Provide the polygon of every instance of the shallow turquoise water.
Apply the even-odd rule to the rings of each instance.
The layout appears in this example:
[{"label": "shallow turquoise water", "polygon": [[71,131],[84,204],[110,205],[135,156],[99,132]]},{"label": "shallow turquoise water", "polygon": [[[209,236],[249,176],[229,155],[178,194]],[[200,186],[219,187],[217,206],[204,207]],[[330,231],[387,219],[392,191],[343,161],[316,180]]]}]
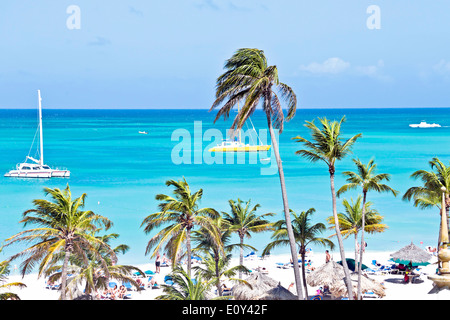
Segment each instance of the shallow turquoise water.
[{"label": "shallow turquoise water", "polygon": [[[220,120],[213,125],[214,114],[203,110],[44,110],[44,134],[45,162],[51,166],[67,167],[71,172],[71,179],[29,180],[0,177],[0,209],[2,216],[0,227],[0,241],[22,230],[22,226],[18,223],[24,210],[32,208],[32,199],[44,198],[43,187],[64,188],[68,182],[75,197],[84,192],[88,194],[86,208],[110,218],[114,224],[112,231],[121,234],[118,243],[128,244],[132,249],[120,259],[125,263],[145,263],[150,259],[143,254],[150,236],[144,234],[140,225],[145,216],[157,210],[156,194],[172,192],[164,184],[167,179],[180,179],[184,176],[193,189],[204,188],[204,195],[201,205],[213,207],[220,211],[228,211],[228,200],[239,198],[261,204],[260,212],[277,212],[277,219],[282,218],[282,203],[278,175],[269,169],[271,164],[251,163],[248,155],[242,164],[214,164],[206,164],[202,154],[212,142],[195,136],[194,127],[201,121],[203,134],[213,128],[225,133],[232,122]],[[390,185],[401,192],[399,197],[369,193],[368,198],[384,217],[389,229],[384,234],[367,235],[368,249],[393,251],[413,241],[417,244],[436,245],[439,222],[437,210],[420,210],[401,200],[401,196],[408,188],[418,183],[408,177],[419,168],[429,170],[428,161],[437,156],[447,164],[450,159],[450,109],[311,109],[298,111],[295,119],[288,123],[280,137],[280,150],[284,168],[290,207],[295,211],[302,211],[314,206],[316,210],[313,222],[323,222],[331,213],[331,201],[328,170],[323,163],[312,164],[294,154],[301,146],[290,139],[297,135],[309,137],[303,121],[323,117],[339,120],[344,114],[348,118],[342,128],[345,137],[363,132],[363,136],[355,145],[353,154],[337,164],[336,183],[337,189],[344,181],[341,171],[354,170],[351,159],[356,156],[366,163],[373,156],[378,166],[378,171],[392,174]],[[0,110],[0,169],[6,172],[25,159],[36,131],[37,110]],[[171,139],[173,133],[180,129],[191,134],[190,163],[175,164],[172,152],[181,142]],[[269,240],[270,232],[251,237],[249,243],[261,250]],[[407,125],[422,121],[441,123],[442,128],[414,129]],[[266,121],[262,113],[258,111],[252,118],[256,129],[266,129]],[[345,241],[348,252],[353,252],[353,238]],[[18,246],[4,249],[3,257],[17,250]],[[288,248],[280,248],[276,253],[288,253]],[[149,131],[148,135],[138,134],[142,130]],[[35,155],[36,143],[30,155]],[[349,193],[348,197],[356,197],[356,193]],[[343,209],[339,199],[338,210]],[[324,248],[312,247],[318,252]],[[266,169],[270,174],[263,174]]]}]

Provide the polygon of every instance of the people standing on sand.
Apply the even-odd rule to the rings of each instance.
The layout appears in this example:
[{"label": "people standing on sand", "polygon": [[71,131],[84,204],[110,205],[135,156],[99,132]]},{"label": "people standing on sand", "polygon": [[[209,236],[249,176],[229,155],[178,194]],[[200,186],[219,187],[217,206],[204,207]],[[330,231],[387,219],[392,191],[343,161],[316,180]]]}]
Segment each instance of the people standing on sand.
[{"label": "people standing on sand", "polygon": [[329,263],[327,262],[331,261],[331,257],[328,250],[326,250],[325,253],[326,256],[325,259],[326,260],[325,263]]},{"label": "people standing on sand", "polygon": [[156,270],[155,273],[160,273],[160,256],[158,251],[156,258],[155,263]]}]

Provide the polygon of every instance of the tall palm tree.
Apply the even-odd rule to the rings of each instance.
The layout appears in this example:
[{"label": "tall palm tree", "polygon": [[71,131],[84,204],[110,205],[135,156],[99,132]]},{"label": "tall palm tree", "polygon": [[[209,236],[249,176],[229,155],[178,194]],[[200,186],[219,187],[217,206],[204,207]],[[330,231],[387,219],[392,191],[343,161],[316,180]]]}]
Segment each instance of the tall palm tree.
[{"label": "tall palm tree", "polygon": [[[390,175],[385,173],[379,174],[375,174],[377,166],[372,158],[367,165],[363,164],[359,159],[353,159],[357,169],[357,172],[347,171],[342,173],[345,176],[348,183],[344,185],[339,189],[337,194],[338,196],[347,191],[361,187],[363,196],[362,213],[362,220],[361,225],[365,227],[365,206],[368,191],[385,192],[391,193],[395,196],[397,196],[398,192],[387,185],[382,183],[384,181],[390,181]],[[365,244],[364,239],[364,228],[362,228],[361,233],[360,258],[360,262],[358,265],[358,289],[357,293],[358,301],[361,297],[361,271]]]},{"label": "tall palm tree", "polygon": [[[274,128],[282,134],[284,122],[292,119],[295,115],[297,104],[296,95],[291,87],[279,81],[278,70],[275,65],[269,66],[263,51],[255,48],[241,48],[236,51],[231,58],[227,60],[224,67],[226,71],[217,79],[216,90],[216,98],[210,110],[214,109],[226,101],[216,115],[215,122],[221,117],[228,118],[231,110],[240,102],[244,101],[243,106],[239,111],[234,120],[231,129],[240,130],[246,121],[254,112],[260,103],[265,114],[271,138],[272,146],[277,163],[285,217],[290,241],[290,248],[294,263],[294,275],[299,299],[302,299],[300,277],[297,260],[293,259],[296,255],[295,241],[291,224],[284,174],[277,140],[275,135]],[[287,116],[284,115],[278,93],[287,103]]]},{"label": "tall palm tree", "polygon": [[39,199],[33,201],[36,208],[25,211],[21,222],[25,227],[29,225],[36,225],[36,228],[23,231],[7,239],[6,245],[20,242],[33,243],[30,247],[11,257],[11,260],[27,257],[21,264],[23,276],[31,271],[39,261],[38,276],[39,276],[58,261],[58,255],[62,256],[63,262],[61,276],[61,299],[66,300],[67,267],[71,255],[77,255],[86,259],[87,251],[97,255],[96,247],[102,246],[110,253],[112,259],[116,259],[114,251],[106,244],[92,234],[101,226],[108,230],[112,224],[110,220],[100,215],[95,214],[91,211],[81,211],[85,203],[86,193],[73,200],[69,184],[64,190],[44,188],[45,193],[51,196],[51,201]]},{"label": "tall palm tree", "polygon": [[173,196],[162,194],[156,195],[156,200],[162,201],[159,205],[160,211],[149,215],[142,222],[141,227],[145,226],[144,231],[147,235],[153,230],[165,224],[170,224],[161,230],[154,236],[150,240],[147,245],[145,254],[149,253],[154,246],[155,248],[152,257],[155,256],[165,242],[166,244],[166,249],[175,267],[179,257],[183,244],[185,244],[187,257],[188,269],[188,274],[191,275],[191,232],[195,226],[200,226],[209,230],[212,235],[214,235],[214,240],[220,243],[220,236],[213,225],[211,219],[219,215],[217,211],[211,208],[199,208],[199,202],[204,194],[202,189],[192,193],[188,184],[184,178],[178,181],[172,180],[166,181],[166,185],[174,187]]},{"label": "tall palm tree", "polygon": [[205,228],[201,228],[192,232],[192,240],[197,246],[191,251],[194,253],[201,253],[211,258],[214,262],[215,278],[216,276],[217,281],[216,285],[219,296],[222,296],[222,290],[220,282],[220,275],[224,257],[225,257],[238,245],[234,244],[229,244],[231,237],[230,224],[221,216],[212,219],[212,223],[220,235],[221,239],[219,244],[215,239],[215,235],[210,233],[210,229]]},{"label": "tall palm tree", "polygon": [[[336,168],[335,169],[336,161],[341,160],[350,153],[353,145],[362,134],[355,135],[345,141],[342,141],[341,130],[341,126],[345,119],[345,115],[339,122],[335,121],[330,121],[325,118],[318,118],[322,128],[317,127],[313,121],[306,121],[305,127],[311,130],[312,142],[300,136],[292,138],[306,147],[306,149],[296,151],[296,154],[304,157],[312,162],[322,161],[326,163],[329,173],[332,198],[332,208],[335,221],[335,225],[342,263],[344,268],[345,280],[348,292],[352,292],[352,285],[349,270],[345,258],[344,246],[339,228],[336,204],[336,198],[335,185],[334,181]],[[354,298],[349,293],[349,299],[352,300]]]},{"label": "tall palm tree", "polygon": [[[338,219],[341,232],[343,239],[346,239],[353,234],[355,245],[355,261],[358,261],[357,243],[358,235],[362,228],[362,205],[363,199],[360,194],[354,202],[352,198],[350,203],[346,198],[342,202],[345,213],[338,213]],[[364,231],[370,233],[378,233],[383,232],[389,227],[382,223],[383,218],[376,209],[372,209],[372,202],[368,201],[365,205],[365,217],[366,215]],[[334,216],[327,217],[327,222],[331,225],[330,229],[335,229],[334,222]],[[336,235],[335,233],[331,237]]]},{"label": "tall palm tree", "polygon": [[[318,237],[318,233],[322,233],[326,228],[324,224],[322,223],[311,224],[311,217],[315,211],[314,207],[309,209],[308,211],[303,211],[298,215],[291,209],[291,213],[293,217],[292,221],[295,239],[298,246],[298,252],[300,253],[302,261],[302,270],[303,284],[305,292],[305,296],[308,297],[308,293],[307,288],[305,272],[305,259],[307,246],[311,244],[319,244],[332,249],[334,248],[334,243],[330,240],[326,238]],[[268,244],[263,251],[263,255],[270,253],[270,251],[276,247],[281,246],[288,245],[289,241],[287,234],[286,224],[285,220],[280,220],[274,223],[275,230],[272,236],[273,241]]]},{"label": "tall palm tree", "polygon": [[[439,208],[439,213],[441,213],[442,186],[446,188],[445,195],[445,210],[447,214],[447,220],[449,216],[450,202],[450,166],[446,166],[439,158],[435,157],[429,162],[432,171],[420,170],[414,172],[411,176],[411,178],[422,180],[423,185],[409,188],[403,196],[401,200],[409,201],[414,200],[414,206],[423,209],[435,207]],[[441,241],[439,237],[437,247],[439,247]]]},{"label": "tall palm tree", "polygon": [[[231,209],[230,213],[222,212],[223,216],[230,226],[229,225],[229,230],[238,234],[240,241],[240,255],[239,264],[243,266],[244,238],[251,238],[251,233],[258,233],[270,230],[272,229],[272,223],[264,218],[272,216],[275,214],[273,213],[267,213],[259,215],[256,212],[260,205],[251,206],[251,200],[249,200],[245,203],[239,198],[237,202],[233,200],[229,200],[230,209]],[[243,278],[239,271],[239,279]]]}]

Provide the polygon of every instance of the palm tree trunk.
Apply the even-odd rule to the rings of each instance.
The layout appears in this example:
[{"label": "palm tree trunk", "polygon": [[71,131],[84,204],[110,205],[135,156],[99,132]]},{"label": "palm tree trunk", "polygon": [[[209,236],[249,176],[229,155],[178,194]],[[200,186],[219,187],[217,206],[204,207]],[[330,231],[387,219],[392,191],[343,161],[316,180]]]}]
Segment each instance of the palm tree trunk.
[{"label": "palm tree trunk", "polygon": [[306,280],[305,269],[305,251],[303,247],[301,251],[302,267],[301,265],[302,270],[303,286],[305,290],[305,294],[306,300],[308,297],[308,293]]},{"label": "palm tree trunk", "polygon": [[350,274],[345,256],[344,247],[342,237],[340,230],[336,204],[336,195],[334,181],[334,176],[335,170],[333,166],[329,166],[330,180],[331,189],[332,197],[332,206],[335,225],[336,236],[337,236],[342,264],[344,271],[345,276],[344,280],[347,286],[348,296],[349,300],[353,300],[353,294],[351,281]]},{"label": "palm tree trunk", "polygon": [[355,262],[358,261],[358,250],[357,239],[357,235],[358,235],[356,231],[355,236],[355,242],[354,240],[355,244]]},{"label": "palm tree trunk", "polygon": [[217,281],[216,288],[217,286],[218,295],[221,296],[222,296],[222,292],[220,280],[219,275],[220,275],[219,268],[219,258],[220,260],[219,252],[215,252],[215,258],[214,256],[215,262],[215,269]]},{"label": "palm tree trunk", "polygon": [[[243,235],[239,235],[240,239],[240,257],[239,261],[240,265],[243,265],[243,247],[244,237]],[[238,275],[239,279],[242,279],[242,274],[241,270],[239,270]]]},{"label": "palm tree trunk", "polygon": [[62,268],[61,281],[61,300],[66,300],[67,274],[67,268],[69,259],[70,251],[67,247],[65,250],[65,256]]},{"label": "palm tree trunk", "polygon": [[290,247],[291,254],[294,268],[294,275],[296,284],[297,294],[299,300],[303,300],[302,286],[300,280],[300,274],[299,269],[298,258],[295,239],[292,227],[289,209],[284,175],[282,164],[277,143],[272,125],[270,114],[266,114],[271,138],[271,142],[277,163],[281,188],[282,197],[284,209],[284,212]]},{"label": "palm tree trunk", "polygon": [[358,280],[357,295],[357,299],[360,300],[361,298],[361,276],[362,270],[363,256],[365,245],[364,239],[365,219],[365,207],[367,191],[363,191],[363,204],[362,211],[361,234],[360,253],[360,257],[358,265]]},{"label": "palm tree trunk", "polygon": [[188,227],[186,235],[186,244],[188,257],[187,258],[187,268],[189,279],[191,278],[191,241],[190,234],[190,230]]}]

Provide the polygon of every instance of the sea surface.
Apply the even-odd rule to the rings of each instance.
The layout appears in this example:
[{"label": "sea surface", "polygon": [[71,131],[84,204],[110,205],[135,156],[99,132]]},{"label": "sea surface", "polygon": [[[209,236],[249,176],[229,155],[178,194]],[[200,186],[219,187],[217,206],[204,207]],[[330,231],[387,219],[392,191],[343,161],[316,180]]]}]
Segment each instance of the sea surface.
[{"label": "sea surface", "polygon": [[[253,204],[260,204],[259,213],[276,212],[272,220],[283,219],[283,210],[279,178],[270,154],[252,155],[236,158],[212,155],[206,150],[220,141],[219,133],[225,135],[233,121],[220,119],[214,124],[215,113],[202,110],[43,110],[44,152],[45,163],[53,167],[68,168],[71,172],[71,178],[35,179],[6,178],[2,176],[28,155],[38,157],[37,110],[0,110],[0,244],[7,238],[23,230],[23,226],[19,223],[25,210],[33,208],[32,199],[46,199],[43,188],[65,188],[68,183],[75,198],[87,192],[86,209],[108,217],[115,224],[110,231],[121,235],[114,244],[127,244],[131,248],[118,262],[125,264],[142,264],[154,260],[145,255],[145,248],[151,236],[144,233],[141,224],[145,216],[158,211],[155,195],[159,193],[171,194],[172,189],[165,185],[166,180],[185,178],[193,190],[203,189],[202,207],[212,207],[219,211],[229,211],[228,199],[251,200]],[[430,170],[429,161],[436,156],[449,165],[450,157],[450,108],[428,109],[299,109],[294,119],[286,124],[279,140],[290,208],[297,212],[315,208],[312,223],[324,222],[332,213],[329,173],[324,163],[311,163],[294,153],[303,146],[291,139],[298,135],[311,138],[304,122],[323,117],[339,121],[345,114],[346,120],[342,127],[344,139],[361,132],[363,136],[354,146],[353,153],[336,165],[336,190],[344,183],[342,172],[355,169],[352,159],[357,157],[366,163],[373,157],[378,166],[378,173],[391,173],[389,185],[401,193],[397,197],[387,194],[368,193],[368,199],[384,218],[384,222],[389,228],[383,234],[366,234],[367,250],[394,251],[412,242],[423,247],[427,245],[436,246],[439,226],[439,209],[421,210],[400,199],[408,188],[420,184],[409,176],[418,169]],[[252,116],[252,122],[245,127],[250,134],[254,125],[262,141],[267,142],[267,121],[260,110]],[[271,233],[253,234],[246,242],[261,251],[270,240]],[[418,123],[422,120],[439,123],[443,127],[425,129],[408,127],[412,123]],[[0,261],[24,248],[18,245],[5,248],[0,255]],[[353,256],[354,238],[350,237],[344,242],[349,256]],[[357,197],[357,192],[351,192],[338,199],[338,213],[343,211],[342,198]],[[288,253],[288,246],[272,252],[281,254]],[[323,252],[323,247],[312,245],[312,250]],[[330,230],[322,235],[329,236],[334,232]]]}]

